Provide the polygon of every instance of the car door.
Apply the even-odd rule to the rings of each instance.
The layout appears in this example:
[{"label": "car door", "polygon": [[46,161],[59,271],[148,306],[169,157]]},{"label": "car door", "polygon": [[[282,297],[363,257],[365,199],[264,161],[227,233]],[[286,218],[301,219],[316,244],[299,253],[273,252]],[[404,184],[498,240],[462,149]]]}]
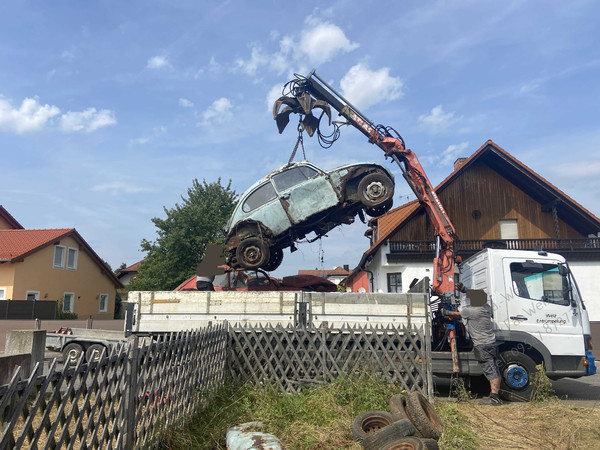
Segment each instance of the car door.
[{"label": "car door", "polygon": [[269,180],[258,187],[246,197],[242,205],[242,212],[253,220],[261,223],[266,227],[271,230],[275,237],[290,228],[291,224],[287,214],[278,199],[277,193]]},{"label": "car door", "polygon": [[576,302],[571,299],[570,282],[567,276],[562,274],[559,268],[560,263],[547,260],[527,260],[508,258],[503,258],[503,264],[505,277],[509,326],[510,331],[520,331],[530,333],[546,345],[552,354],[561,355],[580,355],[584,353],[582,319]]},{"label": "car door", "polygon": [[297,224],[305,220],[309,217],[336,205],[339,203],[338,195],[334,189],[327,174],[310,165],[299,165],[280,172],[272,176],[272,180],[282,205],[287,213],[289,219],[293,224]]}]

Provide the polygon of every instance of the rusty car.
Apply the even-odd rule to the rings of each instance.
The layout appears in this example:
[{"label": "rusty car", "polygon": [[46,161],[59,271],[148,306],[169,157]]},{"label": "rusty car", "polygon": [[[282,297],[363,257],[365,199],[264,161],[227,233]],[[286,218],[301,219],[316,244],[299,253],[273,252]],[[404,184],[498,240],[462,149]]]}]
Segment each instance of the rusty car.
[{"label": "rusty car", "polygon": [[296,250],[295,243],[311,233],[316,235],[309,240],[314,241],[339,225],[353,223],[357,214],[364,221],[364,212],[371,217],[378,216],[390,210],[393,202],[394,178],[390,171],[378,163],[361,163],[349,164],[327,171],[322,170],[306,160],[290,163],[272,172],[254,184],[241,196],[227,225],[227,237],[225,248],[228,265],[235,268],[274,270],[282,263],[284,249],[291,246],[291,252]]}]

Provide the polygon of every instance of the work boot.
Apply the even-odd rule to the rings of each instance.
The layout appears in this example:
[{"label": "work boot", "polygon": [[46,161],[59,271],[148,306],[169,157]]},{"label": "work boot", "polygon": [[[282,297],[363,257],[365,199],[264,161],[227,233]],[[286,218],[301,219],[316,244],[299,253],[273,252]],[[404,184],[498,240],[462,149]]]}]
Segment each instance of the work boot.
[{"label": "work boot", "polygon": [[491,393],[490,392],[489,401],[490,405],[495,406],[499,406],[503,404],[498,395],[499,394]]}]

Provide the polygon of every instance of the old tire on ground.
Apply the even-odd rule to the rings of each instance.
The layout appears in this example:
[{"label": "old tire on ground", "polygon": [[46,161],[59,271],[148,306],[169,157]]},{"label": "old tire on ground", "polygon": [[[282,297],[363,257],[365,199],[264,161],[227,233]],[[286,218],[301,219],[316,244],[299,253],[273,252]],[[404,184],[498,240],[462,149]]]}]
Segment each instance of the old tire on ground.
[{"label": "old tire on ground", "polygon": [[105,349],[104,345],[98,344],[91,344],[87,349],[85,355],[86,353],[86,360],[89,364],[91,362],[95,362],[99,361],[102,354]]},{"label": "old tire on ground", "polygon": [[356,440],[362,440],[367,436],[393,423],[393,420],[391,414],[384,411],[374,410],[365,412],[356,417],[352,425],[352,431],[353,435]]},{"label": "old tire on ground", "polygon": [[371,217],[377,217],[382,215],[390,211],[393,205],[393,199],[390,199],[385,203],[379,206],[374,207],[365,209],[366,214],[367,214]]},{"label": "old tire on ground", "polygon": [[427,450],[438,450],[439,448],[439,446],[437,440],[428,438],[426,438],[422,439],[423,444],[424,443]]},{"label": "old tire on ground", "polygon": [[236,252],[236,257],[238,264],[247,269],[256,269],[269,262],[270,256],[269,248],[263,240],[257,237],[253,237],[243,240],[238,246]]},{"label": "old tire on ground", "polygon": [[406,411],[406,404],[407,396],[400,394],[396,394],[390,398],[389,402],[390,412],[394,421],[399,421],[399,420],[408,418]]},{"label": "old tire on ground", "polygon": [[393,198],[394,185],[391,179],[386,175],[379,173],[371,173],[362,178],[358,185],[358,197],[362,204],[367,208],[373,208],[381,206]]},{"label": "old tire on ground", "polygon": [[412,436],[410,437],[405,437],[396,439],[395,441],[388,444],[379,448],[379,450],[427,450],[428,448],[424,440],[417,437]]},{"label": "old tire on ground", "polygon": [[515,351],[505,351],[500,354],[499,359],[501,365],[500,369],[501,381],[500,396],[504,399],[513,402],[525,402],[530,400],[533,392],[533,378],[537,370],[535,362],[528,356],[522,353]]},{"label": "old tire on ground", "polygon": [[429,401],[419,392],[415,392],[410,393],[407,399],[407,407],[406,409],[408,417],[416,428],[424,438],[429,438],[437,440],[441,437],[443,430],[443,425],[439,416]]},{"label": "old tire on ground", "polygon": [[271,254],[268,262],[261,266],[262,269],[268,272],[276,270],[280,265],[283,259],[283,249],[275,249],[270,252]]},{"label": "old tire on ground", "polygon": [[79,359],[84,352],[83,348],[80,344],[72,342],[68,344],[63,348],[62,352],[64,359],[64,364],[73,364],[77,363]]},{"label": "old tire on ground", "polygon": [[368,450],[378,450],[396,442],[401,438],[413,435],[416,431],[409,419],[402,419],[391,424],[366,436],[362,442],[363,449]]}]

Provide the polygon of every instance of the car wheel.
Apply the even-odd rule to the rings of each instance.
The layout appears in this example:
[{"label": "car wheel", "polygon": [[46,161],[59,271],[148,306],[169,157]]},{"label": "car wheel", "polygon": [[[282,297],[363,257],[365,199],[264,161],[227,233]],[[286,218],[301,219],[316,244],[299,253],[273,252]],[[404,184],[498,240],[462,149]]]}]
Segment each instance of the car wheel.
[{"label": "car wheel", "polygon": [[533,391],[533,378],[537,370],[535,362],[528,356],[522,353],[514,351],[506,351],[501,353],[499,358],[502,363],[501,370],[501,383],[500,396],[504,399],[513,402],[525,402],[530,401]]},{"label": "car wheel", "polygon": [[394,186],[392,180],[388,177],[380,173],[372,173],[365,176],[360,182],[358,186],[358,194],[360,202],[367,208],[373,208],[383,205],[393,197]]},{"label": "car wheel", "polygon": [[373,217],[377,217],[382,215],[386,213],[391,209],[393,204],[393,200],[391,199],[385,203],[380,206],[375,207],[371,208],[366,208],[365,211],[369,216]]},{"label": "car wheel", "polygon": [[269,248],[263,240],[257,237],[252,237],[244,240],[238,245],[236,252],[236,257],[238,264],[247,269],[257,269],[270,260],[270,253]]},{"label": "car wheel", "polygon": [[271,255],[269,261],[265,264],[261,266],[262,269],[269,272],[277,269],[280,265],[283,259],[283,249],[275,249],[271,251]]}]

